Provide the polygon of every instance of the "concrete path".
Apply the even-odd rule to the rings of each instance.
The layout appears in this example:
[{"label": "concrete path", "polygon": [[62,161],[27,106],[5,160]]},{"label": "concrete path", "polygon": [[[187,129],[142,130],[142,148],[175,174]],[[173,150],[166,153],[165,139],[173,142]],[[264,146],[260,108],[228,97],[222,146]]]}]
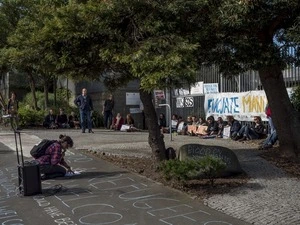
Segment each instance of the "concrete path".
[{"label": "concrete path", "polygon": [[[250,224],[212,209],[184,194],[127,171],[97,158],[83,154],[77,150],[68,151],[66,158],[75,171],[81,174],[71,177],[58,178],[51,180],[42,181],[43,193],[39,195],[23,197],[18,195],[18,189],[16,165],[16,155],[14,151],[14,137],[12,133],[1,133],[0,157],[0,224],[6,224],[46,225],[55,224],[64,225],[68,224],[97,225],[107,224],[118,225],[165,225],[217,225],[221,224],[234,225],[245,225]],[[22,136],[24,154],[28,154],[32,143],[39,139],[37,135],[42,138],[46,135],[50,137],[57,137],[59,133],[51,132],[44,134],[40,130],[36,136],[29,132],[25,131]],[[89,138],[96,145],[101,145],[100,136],[105,133],[79,135],[72,133],[76,143],[86,143]],[[77,144],[78,149],[85,145]],[[100,141],[96,144],[95,139]]]},{"label": "concrete path", "polygon": [[[196,137],[182,136],[173,136],[173,141],[170,141],[170,136],[165,135],[166,146],[177,148],[183,144],[192,143],[198,143],[212,145],[219,145],[233,149],[239,158],[242,167],[251,177],[250,182],[244,186],[234,189],[229,193],[221,195],[216,195],[210,198],[204,200],[204,204],[212,208],[234,217],[250,223],[259,225],[270,224],[286,224],[295,225],[300,224],[300,183],[299,179],[292,178],[277,168],[258,156],[259,152],[249,145],[242,143],[234,142],[230,140],[214,139],[201,140]],[[128,133],[115,132],[104,130],[95,130],[95,134],[82,134],[77,130],[60,130],[62,131],[42,130],[33,131],[31,130],[25,130],[24,138],[24,152],[27,154],[34,141],[39,138],[46,138],[57,139],[60,132],[71,136],[75,140],[75,149],[90,149],[103,152],[107,154],[118,154],[140,156],[151,156],[151,150],[147,142],[148,134],[144,132]],[[14,145],[14,141],[6,131],[0,135],[0,142],[4,143],[12,149]],[[195,202],[190,199],[189,202]],[[168,224],[177,224],[172,222]],[[185,225],[185,222],[180,223]],[[227,221],[222,224],[227,224]],[[236,224],[243,224],[241,222]]]}]

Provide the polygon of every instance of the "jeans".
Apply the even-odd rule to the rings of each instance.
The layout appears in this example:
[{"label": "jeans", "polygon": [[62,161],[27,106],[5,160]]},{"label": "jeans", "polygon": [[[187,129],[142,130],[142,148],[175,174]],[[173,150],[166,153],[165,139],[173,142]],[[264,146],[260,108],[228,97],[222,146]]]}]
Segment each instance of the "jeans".
[{"label": "jeans", "polygon": [[274,132],[270,134],[267,138],[263,143],[263,145],[264,147],[269,145],[273,146],[278,139],[278,136],[276,130],[274,130]]},{"label": "jeans", "polygon": [[106,128],[110,128],[108,127],[112,124],[112,120],[113,114],[112,116],[112,111],[108,110],[110,111],[104,111],[104,127]]},{"label": "jeans", "polygon": [[82,131],[86,131],[85,130],[87,127],[90,131],[92,128],[92,123],[91,116],[91,112],[86,110],[80,110],[80,118]]},{"label": "jeans", "polygon": [[40,173],[43,174],[44,174],[49,178],[61,177],[65,176],[65,175],[67,171],[63,166],[57,165],[39,165],[40,169]]},{"label": "jeans", "polygon": [[251,140],[254,139],[259,139],[259,134],[257,133],[252,129],[248,126],[247,126],[245,130],[244,136],[245,136],[251,139]]},{"label": "jeans", "polygon": [[272,134],[275,130],[275,128],[271,117],[268,117],[268,134]]},{"label": "jeans", "polygon": [[259,134],[257,133],[252,129],[251,129],[249,125],[245,125],[239,130],[238,135],[240,136],[244,136],[250,139],[257,139],[259,138]]}]

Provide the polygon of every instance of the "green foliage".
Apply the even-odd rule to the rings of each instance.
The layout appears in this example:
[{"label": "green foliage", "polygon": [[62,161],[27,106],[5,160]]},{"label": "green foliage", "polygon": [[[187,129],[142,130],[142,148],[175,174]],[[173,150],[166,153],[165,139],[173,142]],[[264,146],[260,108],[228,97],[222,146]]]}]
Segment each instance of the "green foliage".
[{"label": "green foliage", "polygon": [[297,111],[300,111],[300,86],[297,86],[294,90],[294,91],[291,96],[291,101],[294,107]]},{"label": "green foliage", "polygon": [[177,181],[185,182],[190,179],[201,176],[209,179],[213,187],[215,178],[219,176],[221,171],[226,168],[226,164],[220,158],[209,155],[200,158],[189,159],[182,161],[177,160],[173,160],[163,161],[160,167],[164,175],[167,180],[174,179],[179,180]]},{"label": "green foliage", "polygon": [[45,111],[41,110],[38,111],[31,108],[25,105],[22,104],[21,103],[18,111],[19,115],[19,124],[21,127],[36,126],[41,125],[43,122],[45,114]]},{"label": "green foliage", "polygon": [[174,179],[184,182],[187,180],[196,173],[199,169],[198,165],[196,160],[191,160],[191,159],[183,161],[182,161],[175,159],[176,160],[171,160],[163,161],[160,167],[164,175],[167,180]]},{"label": "green foliage", "polygon": [[205,156],[199,160],[200,172],[202,174],[207,178],[209,179],[212,186],[214,185],[214,181],[216,177],[220,175],[220,172],[224,170],[226,168],[226,164],[225,163],[221,158],[215,157],[211,155],[207,155]]},{"label": "green foliage", "polygon": [[[27,93],[24,97],[22,102],[22,106],[23,105],[27,108],[34,108],[34,101],[32,93]],[[43,92],[38,91],[36,92],[37,104],[39,109],[44,109],[44,96]]]},{"label": "green foliage", "polygon": [[99,127],[103,127],[104,125],[103,119],[103,115],[101,114],[97,111],[93,111],[92,116],[92,121],[93,125],[95,128]]},{"label": "green foliage", "polygon": [[[56,106],[55,105],[54,98],[54,94],[52,93],[48,93],[48,100],[49,100],[47,110],[45,107],[45,97],[43,92],[38,91],[36,92],[37,104],[38,108],[42,110],[46,110],[46,111],[50,108],[54,109],[54,111],[58,110],[59,108],[63,108],[65,112],[65,113],[69,114],[72,111],[77,111],[77,108],[70,106],[68,102],[67,101],[67,91],[65,88],[57,89],[57,93]],[[22,104],[30,108],[34,108],[34,103],[32,93],[27,93],[23,99]],[[70,97],[71,93],[69,90],[69,95]]]}]

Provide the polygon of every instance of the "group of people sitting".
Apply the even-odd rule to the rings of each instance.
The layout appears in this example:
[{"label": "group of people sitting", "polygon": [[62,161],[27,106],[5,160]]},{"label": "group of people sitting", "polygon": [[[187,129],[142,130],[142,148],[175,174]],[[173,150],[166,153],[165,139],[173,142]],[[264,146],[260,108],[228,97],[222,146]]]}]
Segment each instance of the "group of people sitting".
[{"label": "group of people sitting", "polygon": [[[202,117],[199,117],[199,119],[195,116],[188,116],[186,121],[180,116],[174,114],[172,115],[171,126],[171,133],[176,132],[177,134],[184,135],[189,135],[203,137],[201,138],[222,137],[223,135],[223,128],[229,124],[220,117],[219,116],[217,120],[215,120],[213,116],[209,116],[206,120]],[[162,133],[168,133],[170,132],[170,128],[166,126],[166,121],[165,116],[162,112],[159,116],[159,126],[161,130]]]},{"label": "group of people sitting", "polygon": [[57,116],[54,112],[53,109],[50,109],[48,114],[44,119],[43,126],[48,129],[68,128],[72,128],[79,129],[80,127],[80,121],[77,115],[73,112],[68,116],[67,116],[62,108],[59,109],[59,113]]},{"label": "group of people sitting", "polygon": [[121,113],[117,113],[116,117],[113,118],[110,128],[113,130],[118,131],[124,131],[129,132],[140,131],[140,129],[136,128],[134,124],[134,120],[131,114],[127,114],[125,120],[122,116]]},{"label": "group of people sitting", "polygon": [[[53,109],[50,109],[48,114],[44,119],[43,126],[48,129],[70,128],[72,128],[79,129],[81,125],[80,126],[80,121],[77,115],[73,112],[68,116],[67,116],[62,108],[59,109],[59,113],[57,116],[54,112]],[[110,127],[112,130],[121,131],[133,132],[134,131],[140,131],[140,129],[136,128],[134,124],[134,120],[131,114],[127,114],[125,119],[122,117],[121,113],[117,113],[117,115],[112,119]]]},{"label": "group of people sitting", "polygon": [[[185,122],[181,116],[174,115],[172,116],[171,127],[171,132],[176,132],[176,134],[197,136],[204,139],[209,138],[222,138],[224,134],[224,129],[227,128],[229,132],[225,135],[235,141],[241,141],[257,139],[262,139],[267,137],[267,130],[260,116],[254,116],[253,122],[243,125],[237,120],[232,116],[227,116],[226,121],[224,121],[222,117],[218,117],[216,121],[213,116],[208,116],[206,120],[200,116],[199,119],[195,116],[188,116]],[[170,133],[170,128],[166,126],[166,120],[165,115],[161,113],[159,116],[159,126],[162,133]]]}]

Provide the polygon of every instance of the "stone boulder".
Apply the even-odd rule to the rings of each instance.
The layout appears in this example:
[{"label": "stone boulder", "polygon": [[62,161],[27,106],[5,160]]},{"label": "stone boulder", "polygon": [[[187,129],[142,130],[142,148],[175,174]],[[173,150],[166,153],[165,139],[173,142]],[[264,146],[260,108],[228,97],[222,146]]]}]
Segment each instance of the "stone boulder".
[{"label": "stone boulder", "polygon": [[238,174],[243,172],[243,171],[237,158],[237,157],[233,151],[225,147],[219,146],[212,146],[196,144],[187,144],[180,147],[177,153],[177,157],[180,161],[185,160],[189,158],[196,158],[203,157],[207,155],[211,155],[222,159],[226,164],[226,168],[221,174],[221,176],[228,176]]}]

